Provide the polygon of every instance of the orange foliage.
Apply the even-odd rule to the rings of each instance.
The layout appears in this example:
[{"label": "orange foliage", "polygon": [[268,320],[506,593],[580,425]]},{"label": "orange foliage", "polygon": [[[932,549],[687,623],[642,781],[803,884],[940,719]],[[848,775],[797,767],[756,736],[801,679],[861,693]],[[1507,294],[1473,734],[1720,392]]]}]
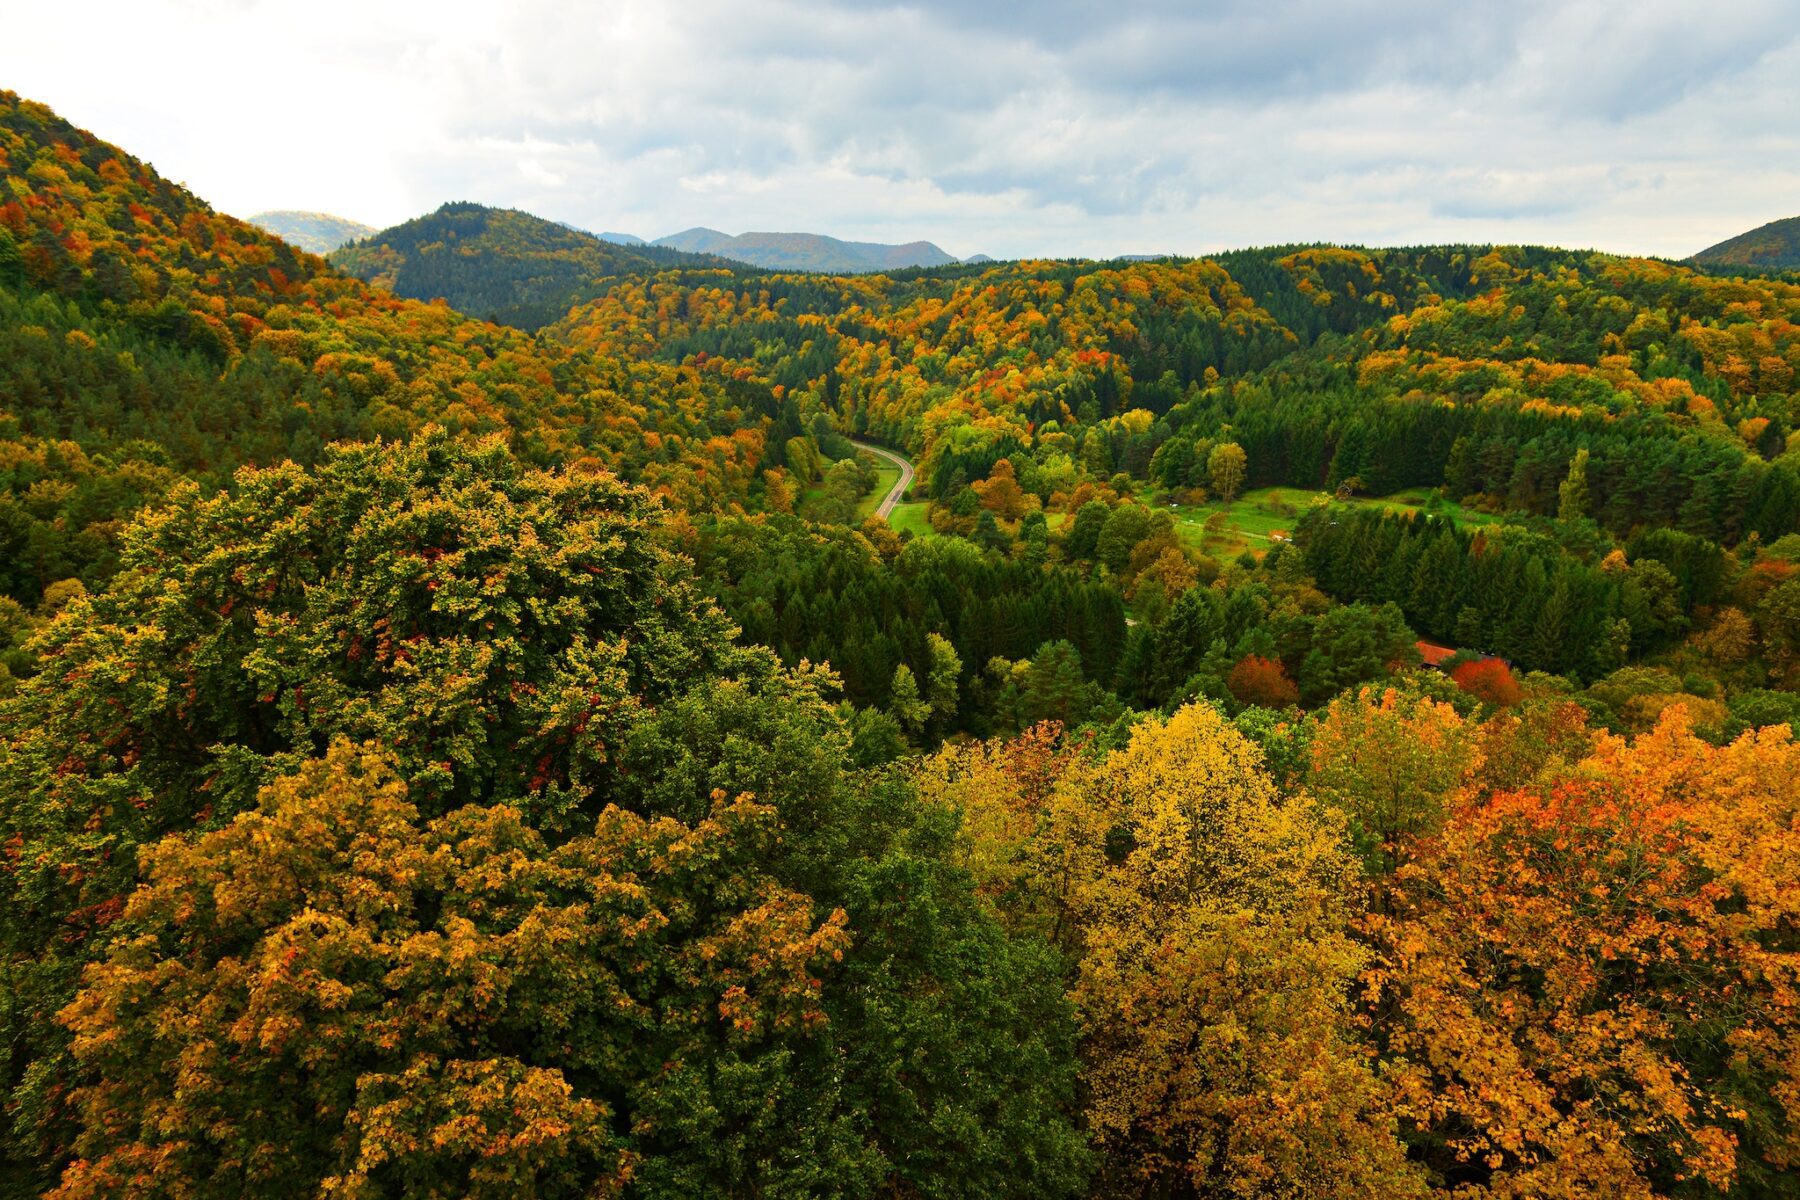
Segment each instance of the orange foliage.
[{"label": "orange foliage", "polygon": [[1800,1163],[1800,1080],[1791,1067],[1800,1051],[1800,960],[1790,949],[1800,918],[1793,864],[1800,859],[1800,750],[1784,730],[1766,730],[1719,749],[1693,736],[1679,706],[1633,743],[1605,735],[1585,761],[1516,790],[1464,796],[1439,834],[1418,840],[1368,925],[1383,964],[1365,975],[1399,1088],[1400,1116],[1430,1133],[1439,1171],[1486,1196],[1661,1196],[1661,1179],[1689,1179],[1729,1188],[1745,1155],[1777,1168]]},{"label": "orange foliage", "polygon": [[1242,703],[1278,709],[1297,703],[1299,698],[1296,684],[1288,678],[1284,666],[1279,660],[1251,654],[1240,660],[1227,675],[1226,685],[1232,695]]},{"label": "orange foliage", "polygon": [[1485,704],[1499,708],[1516,706],[1522,698],[1522,691],[1508,666],[1502,660],[1489,658],[1464,662],[1452,670],[1451,677],[1460,689],[1474,696]]}]

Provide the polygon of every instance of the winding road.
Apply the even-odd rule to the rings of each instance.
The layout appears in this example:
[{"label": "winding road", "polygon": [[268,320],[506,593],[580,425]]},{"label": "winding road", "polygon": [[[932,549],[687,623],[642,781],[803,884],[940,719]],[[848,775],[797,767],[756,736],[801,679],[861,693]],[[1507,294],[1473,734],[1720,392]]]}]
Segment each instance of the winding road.
[{"label": "winding road", "polygon": [[886,520],[914,479],[914,468],[910,462],[896,453],[879,446],[854,439],[850,439],[856,447],[870,452],[895,464],[900,469],[900,477],[876,508],[874,515]]}]

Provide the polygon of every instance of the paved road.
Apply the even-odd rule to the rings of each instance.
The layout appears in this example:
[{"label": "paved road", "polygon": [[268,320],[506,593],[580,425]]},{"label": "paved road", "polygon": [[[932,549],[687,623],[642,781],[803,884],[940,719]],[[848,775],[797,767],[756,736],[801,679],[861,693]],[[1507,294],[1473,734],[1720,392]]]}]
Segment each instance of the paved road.
[{"label": "paved road", "polygon": [[874,515],[886,520],[914,479],[914,469],[909,461],[890,450],[865,442],[851,439],[853,444],[891,462],[899,467],[901,473],[899,479],[877,507]]}]

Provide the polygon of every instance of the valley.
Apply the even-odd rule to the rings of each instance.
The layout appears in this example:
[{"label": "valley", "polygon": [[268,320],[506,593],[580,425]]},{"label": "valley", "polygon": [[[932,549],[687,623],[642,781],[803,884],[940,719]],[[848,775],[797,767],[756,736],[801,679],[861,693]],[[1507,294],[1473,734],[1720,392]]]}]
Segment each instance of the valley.
[{"label": "valley", "polygon": [[[1207,255],[1006,260],[796,235],[595,236],[522,210],[457,201],[380,232],[310,212],[289,228],[239,220],[41,102],[0,91],[0,1037],[0,1197],[874,1197],[1777,1198],[1800,1192],[1800,278],[1763,248],[1690,263],[1532,244],[1268,245]],[[509,165],[536,188],[563,177],[537,159]]]}]

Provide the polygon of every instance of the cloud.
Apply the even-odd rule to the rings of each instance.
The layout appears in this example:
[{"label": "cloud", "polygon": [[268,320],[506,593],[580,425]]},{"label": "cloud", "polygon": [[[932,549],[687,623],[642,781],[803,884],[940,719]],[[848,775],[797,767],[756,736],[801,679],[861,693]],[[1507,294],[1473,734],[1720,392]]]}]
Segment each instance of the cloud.
[{"label": "cloud", "polygon": [[1452,6],[1425,0],[1147,0],[1141,3],[798,0],[395,2],[227,3],[222,0],[67,1],[18,13],[0,52],[0,78],[153,161],[229,211],[316,206],[374,222],[398,221],[453,197],[513,205],[576,224],[656,235],[700,223],[728,230],[807,229],[867,240],[933,239],[957,254],[1050,255],[1212,250],[1234,245],[1322,239],[1374,244],[1439,240],[1546,241],[1675,256],[1796,209],[1800,140],[1790,117],[1800,99],[1800,30],[1784,0],[1749,0],[1702,10],[1669,0],[1527,0],[1511,5]]}]

